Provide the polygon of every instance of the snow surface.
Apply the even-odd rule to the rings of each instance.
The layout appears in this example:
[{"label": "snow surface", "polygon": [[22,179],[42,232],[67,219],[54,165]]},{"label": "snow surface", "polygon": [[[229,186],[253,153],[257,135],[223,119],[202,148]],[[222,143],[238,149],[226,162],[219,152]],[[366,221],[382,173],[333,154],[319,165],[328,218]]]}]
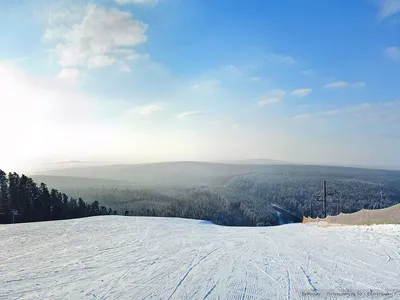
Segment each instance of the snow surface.
[{"label": "snow surface", "polygon": [[[292,224],[275,227],[242,228],[217,226],[205,221],[165,218],[127,217],[106,216],[82,219],[24,224],[0,225],[0,299],[196,299],[324,299],[329,291],[352,293],[356,291],[393,292],[400,289],[400,225],[359,226],[355,227],[320,227],[312,225]],[[375,297],[374,299],[400,299],[400,293],[392,297]],[[354,295],[346,294],[336,299],[355,299]],[[320,296],[307,296],[302,292],[315,292]]]}]

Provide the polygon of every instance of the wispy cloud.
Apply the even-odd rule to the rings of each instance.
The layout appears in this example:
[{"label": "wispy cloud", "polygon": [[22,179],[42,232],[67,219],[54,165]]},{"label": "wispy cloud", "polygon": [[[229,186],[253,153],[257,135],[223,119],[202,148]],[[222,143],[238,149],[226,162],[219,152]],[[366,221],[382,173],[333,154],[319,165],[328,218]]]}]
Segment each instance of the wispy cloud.
[{"label": "wispy cloud", "polygon": [[275,97],[274,97],[271,97],[267,98],[263,98],[259,100],[257,104],[261,107],[266,105],[280,102],[283,99]]},{"label": "wispy cloud", "polygon": [[295,58],[291,56],[283,55],[281,54],[271,53],[270,56],[273,60],[290,65],[296,64],[297,62]]},{"label": "wispy cloud", "polygon": [[393,16],[399,13],[400,11],[400,1],[398,0],[377,0],[375,1],[379,7],[378,17],[381,19],[385,19],[385,18]]},{"label": "wispy cloud", "polygon": [[310,119],[312,116],[312,114],[298,114],[300,115],[296,115],[292,118],[295,120],[308,119]]},{"label": "wispy cloud", "polygon": [[312,90],[311,88],[305,88],[303,89],[297,89],[292,91],[292,95],[294,95],[298,96],[303,97],[307,95],[311,94]]},{"label": "wispy cloud", "polygon": [[325,85],[324,88],[335,89],[349,87],[362,88],[366,86],[365,82],[357,82],[351,83],[343,81],[337,81]]},{"label": "wispy cloud", "polygon": [[152,105],[148,105],[140,107],[139,106],[136,110],[135,108],[135,112],[141,115],[150,115],[155,113],[160,112],[165,110],[164,107],[159,104],[150,104]]},{"label": "wispy cloud", "polygon": [[400,60],[400,47],[389,47],[384,50],[384,53],[386,56],[387,57],[394,60]]},{"label": "wispy cloud", "polygon": [[346,115],[354,118],[358,118],[365,122],[378,121],[391,121],[400,120],[399,114],[400,112],[400,101],[392,101],[392,102],[366,103],[362,103],[357,105],[349,106],[341,108],[321,111],[313,113],[296,115],[292,118],[296,120],[307,119],[317,119],[321,117],[329,117]]},{"label": "wispy cloud", "polygon": [[329,110],[323,111],[317,114],[320,116],[329,116],[338,115],[346,111],[347,110],[337,109],[332,109],[334,110]]},{"label": "wispy cloud", "polygon": [[238,76],[243,75],[243,70],[237,66],[232,64],[229,64],[224,66],[221,68],[230,74]]},{"label": "wispy cloud", "polygon": [[214,90],[220,83],[220,81],[218,80],[206,80],[204,81],[198,82],[193,85],[192,84],[192,89],[198,90],[209,91]]},{"label": "wispy cloud", "polygon": [[281,89],[273,89],[269,91],[265,94],[266,95],[260,97],[257,103],[258,106],[262,107],[269,104],[277,103],[282,101],[286,94],[286,91],[285,91]]},{"label": "wispy cloud", "polygon": [[305,75],[310,75],[316,72],[312,69],[308,69],[300,71],[300,74]]},{"label": "wispy cloud", "polygon": [[160,0],[115,0],[115,2],[122,5],[127,4],[155,4]]},{"label": "wispy cloud", "polygon": [[261,81],[261,77],[255,76],[253,76],[248,79],[250,82],[260,82]]},{"label": "wispy cloud", "polygon": [[188,112],[184,112],[177,115],[175,116],[179,119],[183,119],[188,117],[201,115],[203,113],[196,111],[186,111]]}]

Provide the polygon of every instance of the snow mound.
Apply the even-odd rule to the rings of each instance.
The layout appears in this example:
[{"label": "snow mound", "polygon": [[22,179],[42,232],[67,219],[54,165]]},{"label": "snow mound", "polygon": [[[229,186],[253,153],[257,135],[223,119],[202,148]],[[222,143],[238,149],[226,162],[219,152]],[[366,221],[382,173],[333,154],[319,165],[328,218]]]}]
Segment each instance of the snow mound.
[{"label": "snow mound", "polygon": [[[355,299],[355,293],[376,292],[382,296],[373,299],[385,298],[400,290],[400,225],[321,227],[298,224],[270,227],[247,228],[217,226],[204,221],[166,218],[104,216],[73,220],[24,224],[0,225],[0,299],[207,299],[324,299],[330,293],[342,293],[339,299]],[[400,299],[399,293],[391,299]]]}]

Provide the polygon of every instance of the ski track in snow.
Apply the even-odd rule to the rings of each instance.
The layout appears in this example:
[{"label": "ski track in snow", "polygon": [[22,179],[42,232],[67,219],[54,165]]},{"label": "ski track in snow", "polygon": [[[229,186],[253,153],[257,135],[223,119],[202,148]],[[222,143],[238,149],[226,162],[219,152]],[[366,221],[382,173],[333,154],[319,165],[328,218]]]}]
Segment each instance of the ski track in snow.
[{"label": "ski track in snow", "polygon": [[[364,290],[383,291],[400,290],[400,225],[318,227],[313,225],[291,224],[282,226],[249,228],[241,227],[223,227],[197,220],[166,218],[103,216],[82,219],[24,224],[0,225],[0,300],[51,299],[207,299],[248,300],[275,299],[325,299],[305,296],[300,292],[316,293],[326,290],[339,291]],[[337,299],[352,299],[352,296],[344,296]],[[388,299],[400,299],[399,295]]]}]

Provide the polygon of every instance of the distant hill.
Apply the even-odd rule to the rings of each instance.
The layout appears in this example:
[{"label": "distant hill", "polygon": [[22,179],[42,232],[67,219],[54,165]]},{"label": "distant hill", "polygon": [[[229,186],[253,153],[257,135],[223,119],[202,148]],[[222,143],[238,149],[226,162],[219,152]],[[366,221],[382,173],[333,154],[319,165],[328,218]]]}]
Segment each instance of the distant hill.
[{"label": "distant hill", "polygon": [[[384,208],[400,202],[399,171],[326,166],[271,164],[239,164],[196,162],[166,162],[141,164],[97,166],[61,169],[44,172],[33,176],[36,181],[42,181],[72,196],[94,201],[98,199],[103,203],[120,211],[131,210],[136,214],[147,215],[154,210],[161,216],[181,216],[198,218],[197,212],[213,212],[211,220],[225,210],[240,209],[243,214],[260,214],[259,221],[274,225],[270,220],[276,213],[270,206],[274,204],[289,211],[312,217],[321,216],[323,210],[321,203],[315,200],[321,193],[323,179],[328,181],[328,192],[338,191],[341,196],[332,196],[327,203],[327,214],[335,214],[340,211],[350,213],[363,209]],[[224,218],[227,224],[236,223]],[[185,205],[193,210],[182,209]],[[227,215],[237,217],[237,213]],[[208,207],[215,207],[211,211]]]},{"label": "distant hill", "polygon": [[[127,183],[141,187],[188,187],[222,185],[234,176],[250,174],[263,174],[268,176],[289,178],[312,177],[320,180],[334,178],[363,180],[379,182],[385,180],[393,180],[397,177],[399,173],[395,171],[374,170],[344,167],[315,166],[280,164],[276,163],[272,164],[256,164],[256,160],[245,160],[240,163],[179,162],[146,163],[144,164],[126,164],[99,166],[89,166],[40,171],[30,175],[36,177],[39,175],[74,177],[110,180],[115,180],[118,185]],[[112,182],[107,181],[103,183],[107,185]],[[79,185],[80,178],[77,182]]]},{"label": "distant hill", "polygon": [[234,160],[218,161],[217,163],[237,164],[241,164],[258,165],[267,165],[271,164],[280,165],[292,165],[296,163],[293,163],[279,160],[265,159],[243,159],[241,160]]},{"label": "distant hill", "polygon": [[43,175],[91,178],[123,181],[127,181],[142,186],[188,186],[211,185],[215,183],[220,183],[232,176],[242,174],[263,172],[265,165],[243,165],[216,163],[200,162],[164,162],[162,163],[132,164],[119,165],[91,166],[39,171],[34,176]]},{"label": "distant hill", "polygon": [[130,183],[127,181],[107,179],[95,178],[74,177],[70,176],[65,176],[43,175],[33,175],[32,177],[35,182],[41,182],[46,183],[49,187],[59,189],[66,189],[64,188],[70,189],[74,188],[76,189],[80,188],[95,187],[121,187],[130,186]]}]

